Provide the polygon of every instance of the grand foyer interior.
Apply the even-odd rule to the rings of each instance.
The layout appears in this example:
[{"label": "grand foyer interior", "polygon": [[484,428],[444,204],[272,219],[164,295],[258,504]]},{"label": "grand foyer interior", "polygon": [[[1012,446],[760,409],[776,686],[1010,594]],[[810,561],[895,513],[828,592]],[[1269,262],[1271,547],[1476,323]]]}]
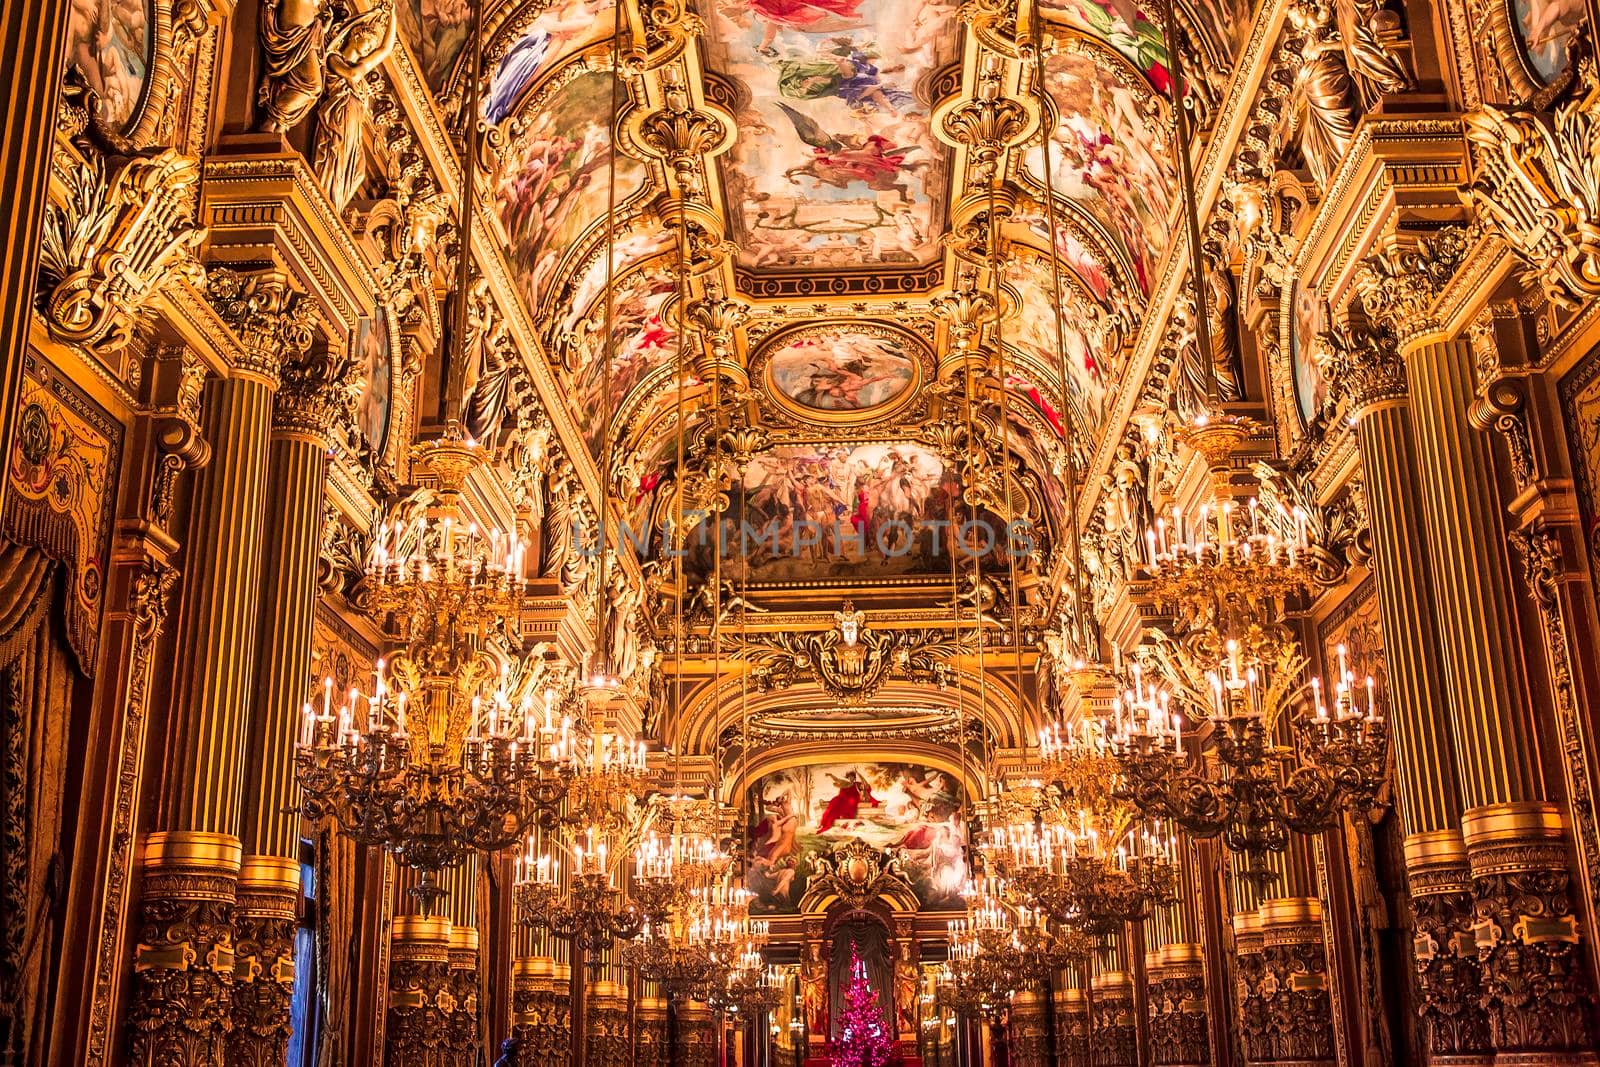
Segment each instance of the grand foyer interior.
[{"label": "grand foyer interior", "polygon": [[7,4],[3,143],[9,222],[0,292],[6,477],[0,481],[0,691],[4,736],[0,1063],[55,1065],[1189,1065],[1594,1064],[1600,876],[1595,553],[1600,500],[1600,106],[1587,0],[411,0],[39,0]]}]

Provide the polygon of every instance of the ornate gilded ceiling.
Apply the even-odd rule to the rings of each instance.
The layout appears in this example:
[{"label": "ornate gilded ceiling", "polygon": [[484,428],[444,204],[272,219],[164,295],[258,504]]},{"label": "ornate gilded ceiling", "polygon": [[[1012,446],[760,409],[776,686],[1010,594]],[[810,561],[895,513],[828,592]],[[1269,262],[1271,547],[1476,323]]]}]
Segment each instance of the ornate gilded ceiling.
[{"label": "ornate gilded ceiling", "polygon": [[[1020,11],[1003,3],[894,0],[634,0],[619,10],[593,0],[507,1],[486,12],[486,195],[493,235],[534,336],[521,361],[547,364],[568,411],[631,527],[658,531],[684,508],[724,507],[722,524],[702,522],[685,560],[689,595],[791,612],[806,633],[850,595],[876,611],[927,613],[910,631],[953,620],[959,605],[984,611],[995,647],[1036,640],[1064,574],[1058,531],[1071,506],[1065,437],[1082,475],[1118,415],[1135,339],[1178,226],[1169,99],[1170,64],[1151,14],[1127,0],[1066,0]],[[430,89],[440,123],[458,127],[464,107],[471,7],[460,0],[401,0],[401,44]],[[1179,4],[1181,44],[1210,74],[1192,93],[1197,114],[1209,110],[1235,27],[1221,10]],[[1030,541],[991,552],[971,573],[955,566],[953,527],[964,521],[1025,525]],[[747,544],[706,535],[742,522],[778,541]],[[658,541],[643,550],[657,598],[669,592]],[[1035,34],[1044,54],[1043,100],[1030,62]],[[735,456],[725,445],[728,428],[743,433]],[[962,374],[982,364],[969,398]],[[710,611],[697,624],[709,648]]]}]

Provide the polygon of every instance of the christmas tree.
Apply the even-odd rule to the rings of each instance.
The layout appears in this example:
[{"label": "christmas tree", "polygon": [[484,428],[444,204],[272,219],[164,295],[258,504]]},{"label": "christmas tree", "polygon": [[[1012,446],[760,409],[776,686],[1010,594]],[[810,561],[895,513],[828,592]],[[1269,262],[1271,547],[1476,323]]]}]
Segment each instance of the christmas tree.
[{"label": "christmas tree", "polygon": [[844,1002],[841,1013],[839,1038],[831,1044],[830,1059],[833,1067],[884,1067],[889,1063],[893,1050],[893,1041],[878,1003],[878,994],[868,982],[866,968],[853,941],[852,946],[849,983],[844,992]]}]

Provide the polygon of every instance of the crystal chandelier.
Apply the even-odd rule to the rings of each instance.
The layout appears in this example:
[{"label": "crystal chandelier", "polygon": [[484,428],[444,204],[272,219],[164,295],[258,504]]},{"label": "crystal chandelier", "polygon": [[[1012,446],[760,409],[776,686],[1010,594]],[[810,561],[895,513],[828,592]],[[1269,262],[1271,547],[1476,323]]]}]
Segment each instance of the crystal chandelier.
[{"label": "crystal chandelier", "polygon": [[973,880],[966,888],[966,916],[948,921],[948,955],[938,981],[938,996],[950,1009],[975,1017],[995,1019],[1008,1007],[1012,992],[1023,984],[1025,975],[1022,947],[1015,931],[1012,907],[1005,902],[1004,882],[991,876]]},{"label": "crystal chandelier", "polygon": [[421,875],[415,892],[426,914],[440,895],[435,876],[475,851],[492,852],[514,845],[536,820],[547,817],[567,790],[565,748],[570,724],[554,719],[548,699],[541,708],[535,693],[540,673],[516,663],[488,640],[495,621],[518,613],[525,586],[521,573],[524,546],[515,535],[480,528],[462,516],[461,495],[468,475],[483,459],[473,444],[454,433],[418,449],[417,461],[436,476],[437,486],[412,497],[413,514],[379,527],[367,563],[368,608],[378,624],[389,623],[405,650],[377,663],[370,686],[335,695],[331,678],[306,706],[295,756],[305,815],[312,820],[331,819],[357,843],[383,848]]}]

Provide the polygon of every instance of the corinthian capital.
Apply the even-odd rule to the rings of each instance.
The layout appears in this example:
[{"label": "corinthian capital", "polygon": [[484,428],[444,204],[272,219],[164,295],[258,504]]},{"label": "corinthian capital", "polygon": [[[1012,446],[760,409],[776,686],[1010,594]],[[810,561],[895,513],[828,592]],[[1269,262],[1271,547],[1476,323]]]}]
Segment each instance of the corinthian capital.
[{"label": "corinthian capital", "polygon": [[672,171],[679,187],[698,193],[703,190],[700,168],[704,159],[715,154],[730,141],[731,130],[726,122],[711,110],[695,107],[682,86],[668,86],[665,100],[661,108],[643,114],[632,128],[631,139],[646,154],[664,161]]},{"label": "corinthian capital", "polygon": [[314,346],[305,351],[288,356],[280,365],[280,385],[274,400],[273,423],[275,429],[300,433],[324,442],[341,415],[349,410],[355,397],[352,391],[358,384],[355,380],[355,363],[350,357],[325,346]]},{"label": "corinthian capital", "polygon": [[1373,407],[1389,402],[1402,401],[1407,397],[1406,375],[1394,334],[1386,327],[1364,322],[1351,322],[1335,326],[1318,337],[1319,365],[1332,393],[1346,404],[1351,417],[1358,418]]},{"label": "corinthian capital", "polygon": [[1409,339],[1438,329],[1439,325],[1432,313],[1433,303],[1465,257],[1468,241],[1465,227],[1453,225],[1430,235],[1394,234],[1385,239],[1374,253],[1363,260],[1356,274],[1355,283],[1367,311],[1392,332],[1403,347]]},{"label": "corinthian capital", "polygon": [[287,274],[274,269],[252,272],[243,272],[227,268],[214,268],[209,272],[207,290],[212,306],[233,331],[241,345],[233,360],[235,369],[264,378],[276,386],[281,365],[309,351],[315,335],[315,313],[304,295],[292,288]]}]

